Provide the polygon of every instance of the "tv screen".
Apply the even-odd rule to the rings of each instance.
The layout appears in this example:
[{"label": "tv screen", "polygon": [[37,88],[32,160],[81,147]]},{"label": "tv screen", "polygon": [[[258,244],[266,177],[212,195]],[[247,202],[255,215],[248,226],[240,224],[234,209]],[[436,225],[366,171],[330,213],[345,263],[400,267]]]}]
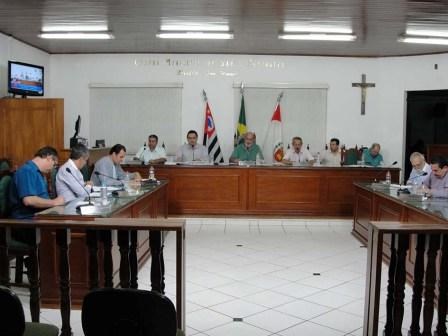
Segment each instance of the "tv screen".
[{"label": "tv screen", "polygon": [[41,66],[24,63],[20,62],[10,61],[8,63],[8,92],[14,94],[25,96],[44,96],[44,68]]}]

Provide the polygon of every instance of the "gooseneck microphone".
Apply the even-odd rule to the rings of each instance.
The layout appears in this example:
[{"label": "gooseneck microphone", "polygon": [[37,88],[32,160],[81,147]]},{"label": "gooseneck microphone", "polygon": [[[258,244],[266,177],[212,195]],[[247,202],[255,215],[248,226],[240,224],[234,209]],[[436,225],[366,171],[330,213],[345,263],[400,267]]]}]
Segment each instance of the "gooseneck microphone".
[{"label": "gooseneck microphone", "polygon": [[115,177],[107,175],[97,171],[95,171],[94,174],[99,177],[99,176],[103,176],[109,178],[113,180],[115,180],[119,182],[124,186],[123,182],[119,179]]},{"label": "gooseneck microphone", "polygon": [[191,145],[192,151],[192,161],[196,160],[194,158],[194,156],[195,146],[193,145]]},{"label": "gooseneck microphone", "polygon": [[79,205],[79,207],[89,205],[95,205],[91,202],[91,198],[90,194],[74,175],[69,167],[66,167],[66,171],[72,176],[73,176],[75,180],[82,188],[87,195],[88,197],[88,204],[83,205]]},{"label": "gooseneck microphone", "polygon": [[427,172],[423,172],[420,174],[418,174],[414,176],[413,177],[408,179],[408,182],[413,180],[419,177],[425,176],[429,174]]}]

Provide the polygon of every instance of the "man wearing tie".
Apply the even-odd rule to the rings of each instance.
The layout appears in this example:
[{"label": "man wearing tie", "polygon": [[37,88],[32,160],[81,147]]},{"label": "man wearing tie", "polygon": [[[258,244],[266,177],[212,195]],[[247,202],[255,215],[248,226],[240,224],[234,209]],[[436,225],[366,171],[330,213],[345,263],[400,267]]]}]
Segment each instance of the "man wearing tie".
[{"label": "man wearing tie", "polygon": [[76,198],[87,196],[91,191],[91,186],[94,184],[90,181],[84,182],[84,179],[81,170],[87,163],[89,156],[88,148],[82,144],[76,144],[71,149],[70,158],[60,167],[56,176],[56,187],[57,195],[62,196],[66,202],[68,202]]},{"label": "man wearing tie", "polygon": [[203,145],[197,143],[198,135],[196,131],[190,130],[187,134],[187,144],[180,146],[176,154],[176,162],[186,162],[199,161],[208,162],[209,158],[207,150]]},{"label": "man wearing tie", "polygon": [[245,142],[239,144],[234,150],[229,160],[230,163],[237,163],[240,161],[256,161],[258,155],[259,159],[264,159],[262,152],[260,148],[256,143],[256,136],[254,132],[246,132],[243,137]]}]

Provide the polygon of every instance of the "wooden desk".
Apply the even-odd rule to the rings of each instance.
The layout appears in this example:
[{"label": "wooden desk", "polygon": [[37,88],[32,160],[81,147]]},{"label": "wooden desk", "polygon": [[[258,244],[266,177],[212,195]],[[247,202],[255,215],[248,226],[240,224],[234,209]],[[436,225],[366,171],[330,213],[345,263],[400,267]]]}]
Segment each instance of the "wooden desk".
[{"label": "wooden desk", "polygon": [[[98,217],[103,216],[117,218],[164,218],[168,217],[167,208],[167,188],[168,182],[164,181],[161,185],[155,186],[151,191],[136,197],[119,199],[113,198],[114,203],[109,213],[86,216],[77,214],[74,208],[75,204],[70,204],[65,207],[57,207],[43,211],[35,217],[39,219],[57,220],[66,219],[91,221]],[[72,302],[75,306],[80,306],[85,295],[89,289],[89,252],[86,243],[89,238],[85,230],[73,229],[71,235],[70,267],[72,272],[71,280]],[[44,228],[41,233],[41,245],[40,252],[41,258],[48,261],[41,265],[41,285],[42,305],[52,307],[59,305],[59,294],[53,290],[58,287],[59,264],[58,266],[56,232]],[[104,279],[102,265],[100,265],[100,275],[99,282],[115,286],[119,285],[119,266],[120,256],[117,244],[120,235],[114,234],[107,238],[99,247],[98,253],[102,258],[105,249],[111,248],[112,258],[111,262],[114,266],[111,279]],[[147,232],[135,232],[132,237],[133,243],[137,245],[137,256],[138,264],[141,265],[150,257],[149,236]],[[158,238],[160,247],[160,235],[154,234],[150,238],[156,240],[151,244],[155,247]],[[132,279],[132,287],[136,287],[137,279]],[[160,290],[160,286],[155,289]]]},{"label": "wooden desk", "polygon": [[[173,215],[273,215],[282,216],[351,216],[353,212],[353,198],[354,194],[353,181],[371,181],[375,179],[384,180],[386,172],[390,170],[393,182],[398,182],[400,169],[396,168],[348,167],[297,167],[275,166],[218,166],[154,165],[156,178],[168,179],[170,183],[168,187],[168,214]],[[123,165],[123,169],[134,172],[139,171],[143,178],[148,176],[148,166],[127,164]]]}]

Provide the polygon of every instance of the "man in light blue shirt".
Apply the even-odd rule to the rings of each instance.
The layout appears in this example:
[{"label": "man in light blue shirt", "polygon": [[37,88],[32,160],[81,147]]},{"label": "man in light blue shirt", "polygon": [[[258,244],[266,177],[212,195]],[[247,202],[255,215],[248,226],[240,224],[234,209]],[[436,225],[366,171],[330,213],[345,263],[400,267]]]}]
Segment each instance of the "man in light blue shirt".
[{"label": "man in light blue shirt", "polygon": [[424,156],[420,152],[415,152],[410,155],[410,161],[413,168],[409,177],[407,184],[411,184],[413,185],[420,186],[429,178],[432,171],[431,167],[425,160]]},{"label": "man in light blue shirt", "polygon": [[371,147],[369,149],[365,149],[363,153],[363,161],[364,161],[366,165],[375,167],[380,166],[383,162],[383,158],[381,154],[379,153],[381,148],[379,143],[373,143]]}]

